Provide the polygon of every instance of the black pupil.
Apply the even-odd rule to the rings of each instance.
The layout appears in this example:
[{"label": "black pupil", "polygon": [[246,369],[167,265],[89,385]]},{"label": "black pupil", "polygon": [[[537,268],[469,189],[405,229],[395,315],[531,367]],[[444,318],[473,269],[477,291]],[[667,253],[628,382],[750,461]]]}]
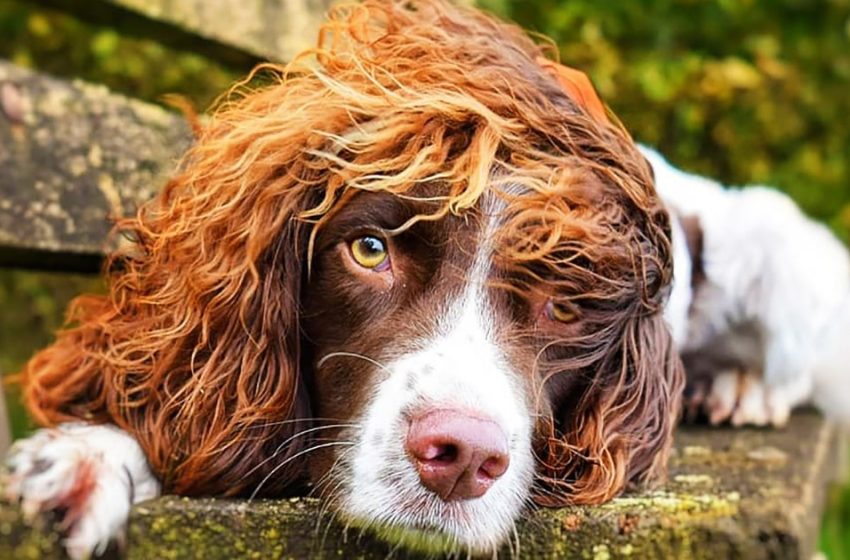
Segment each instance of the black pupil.
[{"label": "black pupil", "polygon": [[365,237],[361,239],[361,245],[365,252],[371,255],[379,254],[384,252],[383,243],[378,239],[374,237]]}]

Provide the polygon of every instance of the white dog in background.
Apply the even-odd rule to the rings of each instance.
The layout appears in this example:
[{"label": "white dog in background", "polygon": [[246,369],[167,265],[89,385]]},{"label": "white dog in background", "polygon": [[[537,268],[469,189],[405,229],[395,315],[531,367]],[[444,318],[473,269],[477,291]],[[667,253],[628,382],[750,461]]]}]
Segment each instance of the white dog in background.
[{"label": "white dog in background", "polygon": [[685,412],[703,411],[713,424],[728,421],[735,425],[784,425],[793,407],[810,401],[833,417],[850,421],[850,260],[844,245],[823,226],[806,217],[788,196],[760,185],[730,190],[711,180],[678,170],[652,149],[640,147],[654,169],[657,188],[674,215],[675,282],[666,316],[685,360],[689,386]]}]

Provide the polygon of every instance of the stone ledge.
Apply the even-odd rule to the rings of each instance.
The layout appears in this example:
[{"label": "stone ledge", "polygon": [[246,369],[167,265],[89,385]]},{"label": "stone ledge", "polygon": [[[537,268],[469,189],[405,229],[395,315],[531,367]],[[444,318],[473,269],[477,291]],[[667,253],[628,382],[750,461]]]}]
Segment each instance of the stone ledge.
[{"label": "stone ledge", "polygon": [[[711,559],[810,558],[815,548],[826,486],[834,475],[837,455],[836,430],[812,412],[797,413],[786,430],[683,428],[678,432],[669,481],[662,489],[629,494],[602,506],[537,511],[518,525],[519,558],[585,558],[597,560],[624,558],[682,558]],[[169,558],[396,558],[417,557],[381,543],[368,532],[340,527],[326,516],[320,519],[317,501],[309,499],[282,501],[195,500],[167,497],[137,505],[131,521],[127,555],[130,559]],[[41,520],[29,528],[22,523],[16,507],[0,506],[0,558],[62,558],[48,520]],[[512,557],[508,548],[503,557]]]},{"label": "stone ledge", "polygon": [[38,259],[22,260],[29,253],[51,255],[59,267],[68,268],[56,255],[72,255],[96,263],[105,248],[104,243],[110,227],[109,216],[132,214],[139,203],[153,196],[171,172],[178,157],[190,144],[190,132],[182,118],[159,107],[112,94],[103,86],[57,80],[0,61],[0,265],[12,266],[37,264]]}]

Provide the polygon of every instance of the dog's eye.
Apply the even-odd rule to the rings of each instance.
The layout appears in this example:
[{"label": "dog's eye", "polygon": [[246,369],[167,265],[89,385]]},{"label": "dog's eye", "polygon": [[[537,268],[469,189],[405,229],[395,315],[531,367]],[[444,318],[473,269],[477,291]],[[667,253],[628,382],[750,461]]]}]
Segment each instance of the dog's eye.
[{"label": "dog's eye", "polygon": [[388,254],[385,242],[377,237],[371,236],[363,236],[352,241],[350,245],[351,253],[354,259],[359,265],[369,269],[381,271],[385,269],[388,265]]},{"label": "dog's eye", "polygon": [[578,313],[567,305],[555,303],[556,302],[549,301],[546,311],[548,316],[551,320],[557,321],[561,323],[571,323],[578,318]]}]

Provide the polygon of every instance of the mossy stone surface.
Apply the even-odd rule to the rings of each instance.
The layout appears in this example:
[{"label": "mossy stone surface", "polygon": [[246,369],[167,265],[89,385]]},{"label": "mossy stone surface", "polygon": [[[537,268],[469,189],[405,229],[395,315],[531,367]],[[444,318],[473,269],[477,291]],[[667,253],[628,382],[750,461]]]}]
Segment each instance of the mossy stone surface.
[{"label": "mossy stone surface", "polygon": [[[813,412],[796,414],[786,430],[683,427],[678,431],[668,482],[660,488],[629,493],[602,506],[533,511],[518,524],[517,539],[499,556],[527,558],[577,558],[595,560],[642,558],[745,559],[778,558],[809,559],[814,550],[826,486],[835,473],[837,431]],[[315,500],[307,498],[277,501],[248,501],[165,497],[136,506],[130,524],[126,556],[132,559],[327,558],[414,558],[423,556],[386,543],[368,531],[339,524]],[[0,558],[46,558],[61,557],[56,548],[59,541],[44,519],[30,527],[23,523],[15,507],[0,507]]]}]

